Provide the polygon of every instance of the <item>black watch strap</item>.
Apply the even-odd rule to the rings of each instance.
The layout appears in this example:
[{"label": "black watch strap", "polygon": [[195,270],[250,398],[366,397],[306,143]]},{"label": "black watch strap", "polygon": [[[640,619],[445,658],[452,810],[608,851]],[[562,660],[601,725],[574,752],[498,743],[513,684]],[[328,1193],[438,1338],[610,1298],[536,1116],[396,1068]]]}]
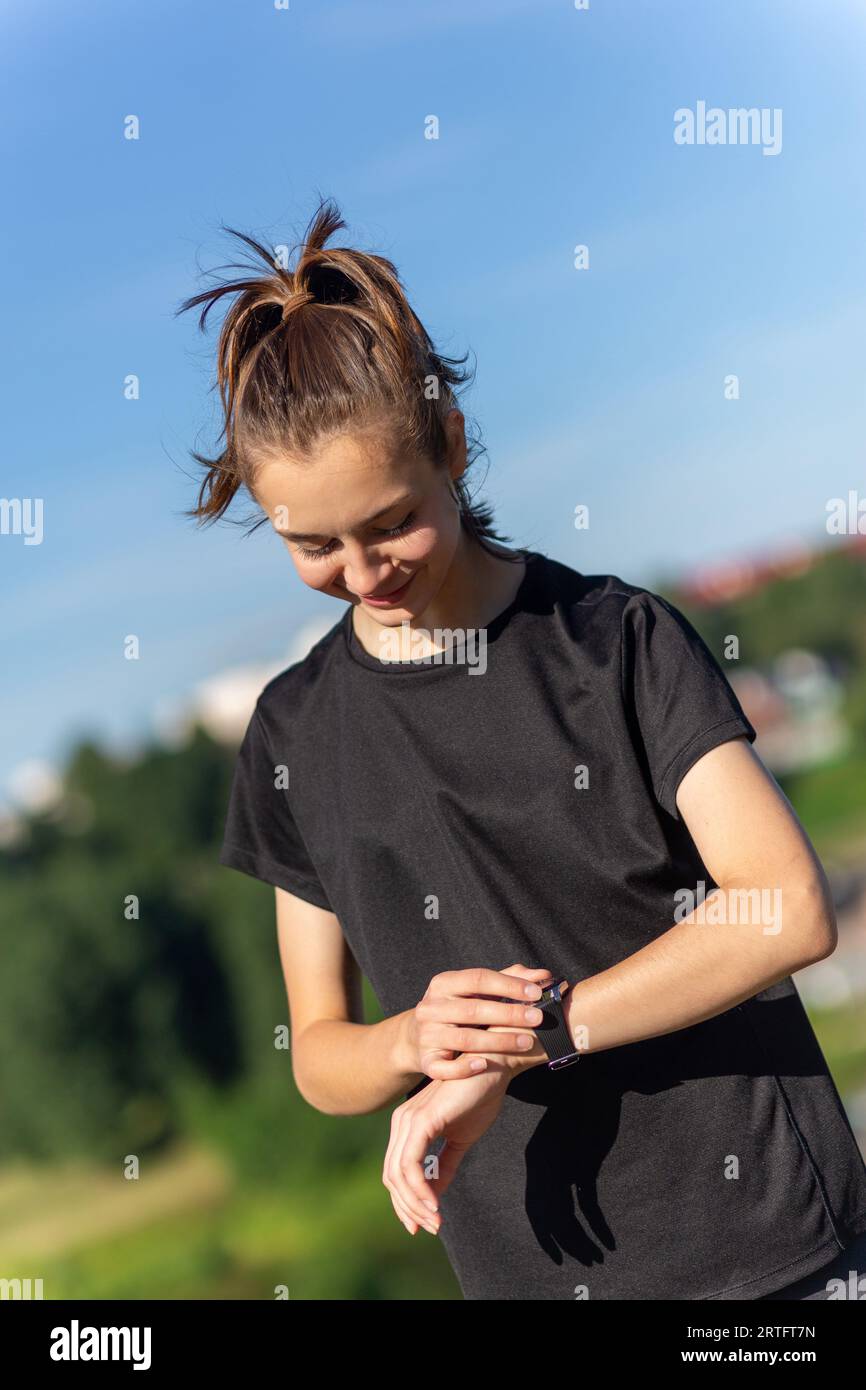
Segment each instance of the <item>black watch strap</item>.
[{"label": "black watch strap", "polygon": [[549,1058],[548,1066],[551,1070],[570,1065],[580,1059],[576,1050],[566,1023],[562,997],[562,986],[567,986],[566,981],[560,980],[545,989],[536,1005],[544,1015],[543,1022],[534,1029]]}]

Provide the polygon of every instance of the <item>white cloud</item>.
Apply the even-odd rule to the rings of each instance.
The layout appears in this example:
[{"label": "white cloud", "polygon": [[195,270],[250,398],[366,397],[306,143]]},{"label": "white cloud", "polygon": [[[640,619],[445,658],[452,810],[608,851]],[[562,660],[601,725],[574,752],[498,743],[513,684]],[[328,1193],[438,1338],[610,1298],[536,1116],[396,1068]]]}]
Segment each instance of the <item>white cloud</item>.
[{"label": "white cloud", "polygon": [[14,767],[8,779],[7,788],[10,801],[20,809],[32,813],[39,813],[48,809],[59,801],[62,793],[62,778],[57,769],[47,761],[32,759],[21,763]]}]

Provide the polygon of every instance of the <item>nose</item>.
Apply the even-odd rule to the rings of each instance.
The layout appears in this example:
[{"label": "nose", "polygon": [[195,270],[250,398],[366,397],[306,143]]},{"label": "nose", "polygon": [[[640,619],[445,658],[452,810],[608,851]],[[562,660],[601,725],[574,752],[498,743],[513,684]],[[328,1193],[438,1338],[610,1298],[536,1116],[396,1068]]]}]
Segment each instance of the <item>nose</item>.
[{"label": "nose", "polygon": [[362,598],[377,594],[382,591],[399,585],[399,577],[393,564],[379,560],[368,559],[363,553],[345,564],[343,570],[343,579],[346,586],[350,591]]}]

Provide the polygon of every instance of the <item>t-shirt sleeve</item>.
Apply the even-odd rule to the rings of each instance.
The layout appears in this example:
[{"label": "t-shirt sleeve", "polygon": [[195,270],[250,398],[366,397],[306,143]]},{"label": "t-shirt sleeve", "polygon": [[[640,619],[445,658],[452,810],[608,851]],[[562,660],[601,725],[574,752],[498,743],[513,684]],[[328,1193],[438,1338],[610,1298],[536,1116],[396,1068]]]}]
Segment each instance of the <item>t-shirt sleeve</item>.
[{"label": "t-shirt sleeve", "polygon": [[285,775],[270,746],[257,704],[244,736],[235,765],[225,825],[224,838],[219,857],[220,863],[237,869],[329,911],[333,910],[315,869],[291,809],[288,792],[284,785]]},{"label": "t-shirt sleeve", "polygon": [[680,782],[690,768],[713,747],[742,736],[752,743],[757,735],[720,666],[695,628],[673,605],[654,593],[643,591],[629,599],[622,614],[622,664],[623,696],[643,752],[656,799],[673,818],[680,819],[675,797]]}]

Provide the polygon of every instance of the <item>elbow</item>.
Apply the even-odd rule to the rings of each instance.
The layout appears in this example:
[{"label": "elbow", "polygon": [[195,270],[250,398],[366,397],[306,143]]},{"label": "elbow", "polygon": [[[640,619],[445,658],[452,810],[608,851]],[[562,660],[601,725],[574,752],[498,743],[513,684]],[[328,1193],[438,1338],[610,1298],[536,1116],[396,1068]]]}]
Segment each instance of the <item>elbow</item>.
[{"label": "elbow", "polygon": [[334,1105],[333,1101],[326,1096],[318,1093],[316,1087],[299,1077],[297,1069],[293,1071],[296,1089],[307,1104],[321,1114],[331,1116],[347,1115],[351,1112],[341,1107]]},{"label": "elbow", "polygon": [[829,918],[825,918],[816,928],[813,950],[807,963],[811,964],[827,958],[835,952],[838,944],[838,931],[834,912]]},{"label": "elbow", "polygon": [[835,951],[838,944],[838,925],[831,891],[825,875],[822,871],[813,876],[804,884],[791,891],[791,909],[792,923],[798,943],[798,956],[795,968],[801,968],[827,958]]},{"label": "elbow", "polygon": [[293,1054],[292,1072],[296,1089],[306,1103],[321,1114],[333,1117],[343,1117],[363,1113],[350,1105],[336,1101],[333,1095],[328,1093],[327,1088],[317,1084],[314,1075],[310,1075],[303,1064],[303,1059],[297,1048]]},{"label": "elbow", "polygon": [[319,1097],[301,1092],[307,1103],[319,1113],[331,1117],[354,1117],[373,1112],[350,1105],[336,1103],[331,1099],[320,1096]]},{"label": "elbow", "polygon": [[314,1086],[309,1086],[299,1073],[296,1067],[293,1072],[296,1089],[303,1100],[313,1109],[323,1114],[331,1113],[324,1098],[318,1096]]},{"label": "elbow", "polygon": [[331,1113],[328,1106],[326,1096],[319,1094],[314,1075],[309,1075],[304,1063],[305,1048],[301,1046],[301,1036],[294,1040],[292,1052],[292,1074],[296,1090],[304,1101],[312,1108],[324,1114]]},{"label": "elbow", "polygon": [[345,1113],[342,1109],[334,1107],[332,1100],[316,1086],[314,1078],[308,1076],[296,1053],[293,1058],[292,1072],[296,1089],[304,1101],[312,1108],[324,1115],[335,1115]]}]

